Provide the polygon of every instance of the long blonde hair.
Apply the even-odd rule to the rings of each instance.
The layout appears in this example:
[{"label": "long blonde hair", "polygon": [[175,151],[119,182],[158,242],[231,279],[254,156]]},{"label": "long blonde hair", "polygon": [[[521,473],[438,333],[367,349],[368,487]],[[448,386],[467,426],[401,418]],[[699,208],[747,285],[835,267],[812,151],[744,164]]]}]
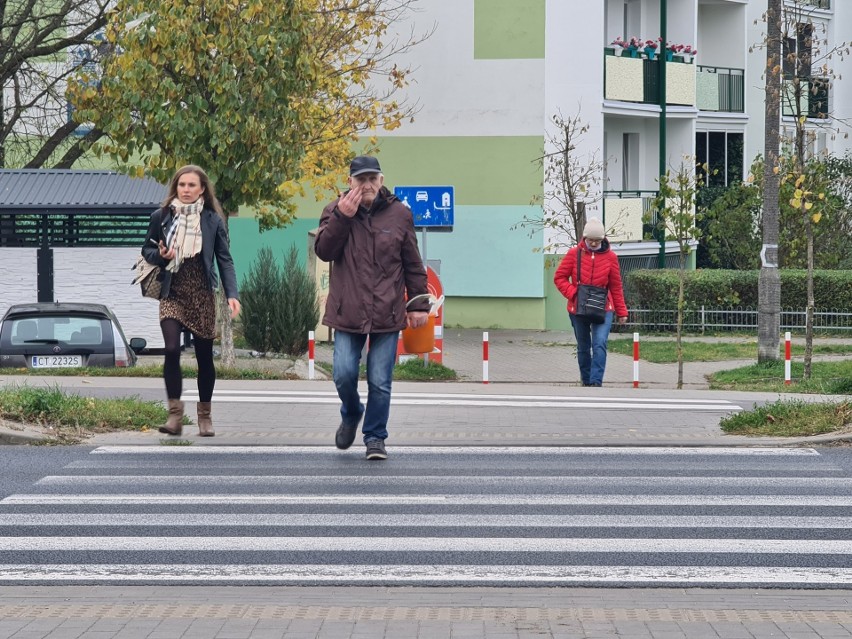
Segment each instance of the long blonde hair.
[{"label": "long blonde hair", "polygon": [[178,169],[170,180],[168,193],[162,204],[163,207],[168,207],[177,196],[177,187],[180,177],[187,173],[194,173],[198,175],[201,185],[204,190],[203,195],[206,207],[212,209],[224,219],[225,217],[222,206],[216,196],[215,187],[209,177],[203,169],[196,165],[185,165]]}]

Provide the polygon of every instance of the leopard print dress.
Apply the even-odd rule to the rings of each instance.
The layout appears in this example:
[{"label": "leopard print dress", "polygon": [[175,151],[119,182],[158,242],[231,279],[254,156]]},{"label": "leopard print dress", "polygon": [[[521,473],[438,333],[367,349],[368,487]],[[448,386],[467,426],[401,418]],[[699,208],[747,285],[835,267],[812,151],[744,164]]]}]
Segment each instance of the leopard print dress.
[{"label": "leopard print dress", "polygon": [[216,339],[215,325],[216,315],[214,294],[208,287],[201,254],[184,260],[178,272],[172,275],[169,296],[160,301],[159,320],[173,319],[178,321],[195,335],[204,339]]}]

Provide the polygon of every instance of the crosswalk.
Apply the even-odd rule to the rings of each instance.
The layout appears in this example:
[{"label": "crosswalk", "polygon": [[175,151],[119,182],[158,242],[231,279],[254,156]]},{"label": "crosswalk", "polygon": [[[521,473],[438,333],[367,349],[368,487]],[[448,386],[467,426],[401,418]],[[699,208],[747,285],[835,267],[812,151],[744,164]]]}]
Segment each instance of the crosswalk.
[{"label": "crosswalk", "polygon": [[105,446],[0,501],[0,584],[145,584],[156,583],[402,585],[701,586],[850,587],[852,581],[852,477],[813,448],[391,447],[388,462],[369,463],[357,452],[324,447],[279,447]]},{"label": "crosswalk", "polygon": [[[478,393],[394,392],[391,402],[393,406],[417,406],[440,407],[451,406],[485,408],[560,408],[638,410],[731,413],[742,411],[742,406],[725,399],[691,398],[667,398],[626,396],[622,397],[578,395],[574,396]],[[336,391],[310,390],[258,390],[226,389],[214,392],[214,399],[218,406],[225,403],[238,404],[326,404],[339,405],[340,401]],[[189,388],[183,396],[184,401],[199,401],[197,390]]]}]

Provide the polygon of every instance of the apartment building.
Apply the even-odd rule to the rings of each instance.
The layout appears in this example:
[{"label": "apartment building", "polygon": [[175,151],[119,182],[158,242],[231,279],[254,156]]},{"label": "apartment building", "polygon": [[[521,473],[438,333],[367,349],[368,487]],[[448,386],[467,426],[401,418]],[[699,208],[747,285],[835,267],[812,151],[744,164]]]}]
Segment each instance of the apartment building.
[{"label": "apartment building", "polygon": [[[398,62],[415,70],[404,97],[420,108],[414,121],[392,131],[376,131],[387,186],[453,185],[455,221],[451,231],[419,233],[422,252],[439,271],[447,300],[444,307],[446,326],[568,329],[564,300],[552,284],[552,273],[561,255],[544,250],[553,243],[555,231],[522,226],[524,219],[540,217],[544,175],[537,161],[548,150],[553,114],[579,115],[589,128],[575,148],[577,157],[605,159],[597,190],[589,195],[588,214],[603,218],[626,269],[659,265],[661,244],[648,238],[642,219],[655,193],[661,167],[677,167],[684,156],[697,156],[715,170],[710,180],[724,185],[744,177],[756,155],[764,153],[764,0],[421,0],[406,23],[397,25],[400,38],[435,30],[425,41],[408,51]],[[851,149],[840,121],[852,121],[852,61],[831,60],[837,78],[826,84],[826,74],[815,63],[805,110],[812,150],[843,154]],[[260,234],[249,210],[230,220],[232,247],[240,279],[246,275],[260,247],[268,246],[281,255],[293,244],[306,254],[309,232],[316,227],[323,203],[310,198],[299,202],[297,221],[287,228]],[[786,51],[826,39],[823,52],[852,33],[852,0],[784,0],[788,9],[798,9],[802,24],[785,42]],[[8,299],[33,299],[36,266],[19,253],[0,248],[0,263],[29,269],[6,287]],[[56,258],[63,268],[76,274],[95,261],[84,249],[72,249]],[[612,42],[634,38],[658,42],[656,52],[619,50]],[[124,295],[135,304],[146,304],[129,284],[126,291],[109,291],[111,299]],[[665,61],[664,76],[660,60],[665,42],[684,46]],[[115,269],[126,270],[133,257],[117,253]],[[794,126],[789,104],[781,126],[790,132]],[[663,255],[673,256],[674,246],[663,246]],[[698,55],[684,56],[688,44]]]},{"label": "apartment building", "polygon": [[[469,326],[568,327],[563,298],[551,285],[552,266],[560,257],[541,250],[554,244],[553,229],[532,234],[516,225],[526,217],[541,215],[532,198],[542,193],[543,174],[535,161],[546,148],[554,114],[579,115],[589,128],[574,150],[579,157],[604,159],[599,192],[590,194],[588,213],[604,219],[626,268],[658,266],[661,257],[660,242],[650,239],[642,218],[655,194],[661,169],[678,167],[685,157],[696,156],[711,166],[710,184],[727,184],[745,177],[754,158],[764,151],[765,0],[429,0],[415,19],[415,24],[436,23],[436,34],[410,53],[417,73],[408,95],[423,106],[414,123],[380,136],[383,166],[391,184],[455,184],[456,225],[452,233],[428,235],[428,258],[440,260],[446,301],[446,323]],[[843,154],[851,148],[838,121],[852,116],[851,62],[835,56],[830,62],[837,77],[829,83],[815,60],[852,32],[852,3],[841,0],[784,1],[789,14],[802,22],[785,40],[785,51],[812,45],[814,66],[805,110],[812,150]],[[612,42],[634,38],[658,43],[656,51],[618,49]],[[795,127],[789,102],[781,126],[789,132]],[[660,57],[666,57],[665,44],[679,45],[665,60],[665,83]],[[676,247],[664,246],[670,264]]]}]

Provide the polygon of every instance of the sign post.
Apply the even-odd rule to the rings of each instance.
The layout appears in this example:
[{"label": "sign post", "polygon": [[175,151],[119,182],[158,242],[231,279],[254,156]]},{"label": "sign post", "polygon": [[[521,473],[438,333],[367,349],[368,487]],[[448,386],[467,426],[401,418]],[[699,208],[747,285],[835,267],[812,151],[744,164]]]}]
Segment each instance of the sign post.
[{"label": "sign post", "polygon": [[[451,232],[454,222],[454,186],[399,186],[394,188],[394,195],[411,210],[415,228],[422,228],[421,257],[425,266],[427,261],[427,230]],[[431,360],[442,364],[443,338],[443,308],[439,308],[435,324],[436,348],[439,352],[433,354]],[[431,269],[427,267],[428,283],[429,292],[438,298],[444,293],[437,274]],[[427,365],[430,360],[429,354],[424,354],[424,361]]]}]

